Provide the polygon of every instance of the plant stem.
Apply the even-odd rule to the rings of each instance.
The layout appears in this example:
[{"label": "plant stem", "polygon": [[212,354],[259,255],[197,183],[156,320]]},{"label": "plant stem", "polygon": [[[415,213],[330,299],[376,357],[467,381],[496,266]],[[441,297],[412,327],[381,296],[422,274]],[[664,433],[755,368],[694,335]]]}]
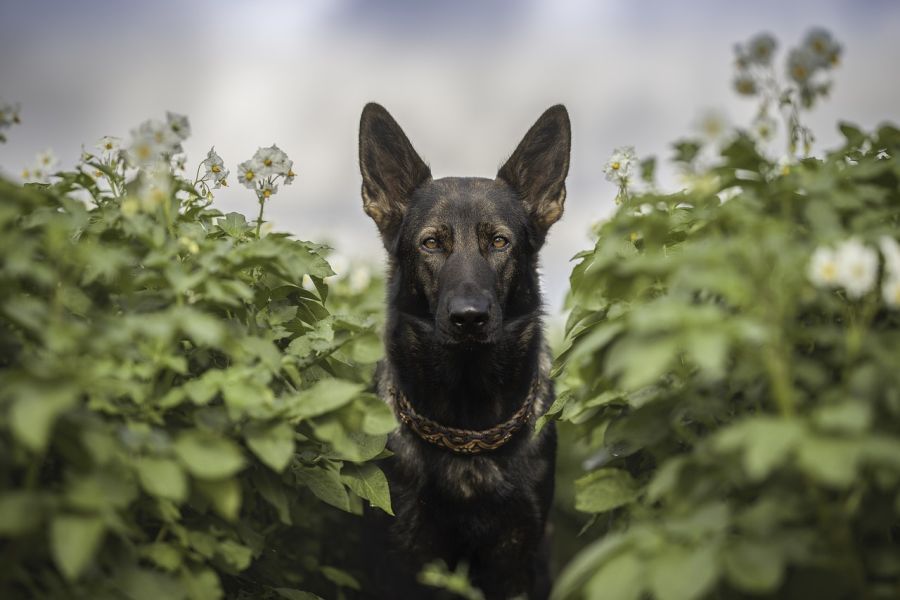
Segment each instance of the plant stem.
[{"label": "plant stem", "polygon": [[259,207],[260,205],[259,213],[257,218],[256,231],[256,236],[258,240],[260,237],[260,233],[263,215],[264,205],[263,197],[259,196]]}]

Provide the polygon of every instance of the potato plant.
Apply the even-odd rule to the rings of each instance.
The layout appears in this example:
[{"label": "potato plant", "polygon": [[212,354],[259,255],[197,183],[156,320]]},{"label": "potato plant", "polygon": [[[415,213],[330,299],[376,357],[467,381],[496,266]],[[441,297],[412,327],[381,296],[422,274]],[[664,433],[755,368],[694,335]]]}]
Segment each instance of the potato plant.
[{"label": "potato plant", "polygon": [[766,158],[748,132],[737,132],[707,166],[694,165],[701,143],[679,142],[676,155],[692,175],[689,187],[675,194],[619,192],[621,205],[612,218],[596,227],[596,246],[581,253],[572,274],[566,347],[558,358],[562,389],[553,411],[556,417],[575,426],[592,453],[585,462],[589,471],[576,481],[575,508],[593,516],[584,536],[595,538],[565,567],[553,597],[680,600],[704,598],[895,598],[900,592],[900,247],[900,130],[886,124],[870,134],[844,122],[845,144],[825,156],[782,163]]},{"label": "potato plant", "polygon": [[171,114],[165,123],[150,120],[136,130],[125,150],[114,137],[101,140],[99,153],[85,153],[77,170],[41,175],[46,182],[22,186],[0,180],[0,541],[0,596],[7,598],[92,598],[174,599],[338,597],[358,583],[341,568],[351,536],[332,536],[340,511],[361,512],[364,501],[391,512],[387,482],[374,460],[384,454],[386,434],[396,425],[390,409],[367,390],[374,322],[362,312],[340,314],[327,308],[330,270],[326,247],[264,230],[262,210],[278,186],[294,176],[286,156],[273,146],[241,165],[242,182],[257,193],[258,219],[216,211],[211,191],[227,183],[228,169],[212,149],[191,180],[182,176],[180,142],[190,132],[187,119]]}]

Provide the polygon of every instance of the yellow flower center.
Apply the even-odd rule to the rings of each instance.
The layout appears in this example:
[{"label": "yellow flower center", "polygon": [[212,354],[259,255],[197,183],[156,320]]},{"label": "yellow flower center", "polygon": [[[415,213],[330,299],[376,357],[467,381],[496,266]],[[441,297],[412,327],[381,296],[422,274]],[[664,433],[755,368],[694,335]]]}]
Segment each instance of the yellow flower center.
[{"label": "yellow flower center", "polygon": [[22,173],[22,177],[23,179],[27,179],[30,178],[30,171],[27,169],[23,169]]},{"label": "yellow flower center", "polygon": [[822,276],[825,281],[832,281],[835,279],[837,272],[836,265],[833,263],[826,263],[822,269]]},{"label": "yellow flower center", "polygon": [[93,174],[95,178],[99,178],[103,176],[102,172],[98,170],[95,170]]},{"label": "yellow flower center", "polygon": [[271,195],[271,190],[267,189],[263,190],[263,195],[265,198],[269,198]]},{"label": "yellow flower center", "polygon": [[804,80],[807,75],[807,71],[802,65],[798,65],[793,68],[793,74],[796,80]]},{"label": "yellow flower center", "polygon": [[252,181],[255,177],[254,171],[248,170],[244,175],[245,180],[250,181]]},{"label": "yellow flower center", "polygon": [[139,159],[143,161],[148,159],[151,157],[152,153],[150,146],[147,144],[142,144],[136,147],[136,153]]},{"label": "yellow flower center", "polygon": [[616,161],[617,162],[612,162],[610,166],[612,170],[619,170],[621,166],[620,162]]},{"label": "yellow flower center", "polygon": [[269,158],[268,158],[264,160],[264,165],[268,167],[272,165],[272,160]]},{"label": "yellow flower center", "polygon": [[213,165],[211,168],[211,170],[213,173],[217,173],[221,172],[221,168],[217,165]]},{"label": "yellow flower center", "polygon": [[816,53],[823,53],[825,50],[825,46],[824,42],[820,39],[813,40],[812,47]]},{"label": "yellow flower center", "polygon": [[107,142],[104,146],[105,149],[107,150],[111,150],[113,149],[113,145],[111,142]]},{"label": "yellow flower center", "polygon": [[293,169],[289,169],[288,173],[287,173],[286,177],[291,178],[291,177],[295,177],[297,175],[291,170]]}]

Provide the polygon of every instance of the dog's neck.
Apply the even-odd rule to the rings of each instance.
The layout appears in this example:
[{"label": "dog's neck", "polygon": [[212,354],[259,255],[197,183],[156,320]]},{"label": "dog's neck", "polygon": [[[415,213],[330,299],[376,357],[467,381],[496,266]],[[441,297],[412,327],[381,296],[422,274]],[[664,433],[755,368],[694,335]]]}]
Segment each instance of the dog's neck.
[{"label": "dog's neck", "polygon": [[507,325],[495,344],[442,346],[414,319],[399,318],[388,326],[386,367],[392,371],[390,375],[417,413],[450,427],[469,429],[486,429],[503,421],[515,413],[527,399],[534,377],[546,370],[540,316],[534,315]]}]

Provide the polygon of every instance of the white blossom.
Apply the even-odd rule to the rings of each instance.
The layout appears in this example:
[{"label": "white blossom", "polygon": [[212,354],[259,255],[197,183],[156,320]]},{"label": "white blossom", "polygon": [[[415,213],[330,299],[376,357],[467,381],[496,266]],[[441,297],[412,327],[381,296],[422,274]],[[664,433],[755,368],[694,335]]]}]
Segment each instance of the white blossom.
[{"label": "white blossom", "polygon": [[886,304],[892,308],[896,308],[900,307],[900,277],[895,276],[885,278],[882,284],[882,296]]},{"label": "white blossom", "polygon": [[884,259],[885,277],[888,278],[900,279],[900,244],[894,239],[888,236],[882,236],[879,240],[879,246]]},{"label": "white blossom", "polygon": [[805,84],[820,66],[818,57],[808,48],[804,46],[803,47],[792,49],[789,54],[787,60],[787,68],[788,76],[798,83]]},{"label": "white blossom", "polygon": [[813,253],[808,268],[808,277],[813,284],[819,287],[834,287],[837,285],[838,269],[835,253],[831,248],[819,246]]},{"label": "white blossom", "polygon": [[167,124],[174,134],[182,141],[187,139],[191,133],[190,125],[187,116],[178,114],[177,113],[167,112],[166,114]]},{"label": "white blossom", "polygon": [[213,146],[208,153],[206,158],[202,163],[206,170],[204,178],[209,177],[214,182],[216,189],[227,185],[226,179],[229,174],[229,170],[225,169],[224,162],[220,156],[215,151]]},{"label": "white blossom", "polygon": [[837,64],[839,61],[842,48],[833,38],[830,32],[822,28],[814,28],[807,33],[803,43],[803,48],[807,50],[812,57],[815,65],[819,68],[829,68]]},{"label": "white blossom", "polygon": [[254,155],[253,159],[262,165],[259,171],[259,175],[263,177],[267,177],[271,175],[285,175],[289,167],[288,163],[290,162],[287,155],[274,144],[272,146],[264,148],[259,148]]},{"label": "white blossom", "polygon": [[113,154],[119,150],[121,143],[120,138],[109,136],[104,136],[97,142],[96,147],[106,154]]},{"label": "white blossom", "polygon": [[835,252],[835,260],[837,264],[837,282],[845,288],[848,297],[857,299],[862,297],[874,288],[878,272],[878,255],[874,250],[866,246],[855,238],[850,238],[839,245]]},{"label": "white blossom", "polygon": [[761,65],[770,65],[772,58],[777,45],[776,39],[769,33],[760,33],[750,39],[747,45],[745,55],[750,62]]},{"label": "white blossom", "polygon": [[157,120],[152,119],[143,122],[139,127],[131,132],[131,142],[128,148],[127,155],[129,161],[133,166],[146,167],[165,161],[172,155],[181,152],[181,140],[170,126]]},{"label": "white blossom", "polygon": [[261,173],[264,166],[254,158],[243,162],[238,165],[238,172],[240,183],[250,189],[256,189],[257,182],[262,178]]},{"label": "white blossom", "polygon": [[630,146],[616,148],[608,162],[604,165],[603,170],[608,181],[621,184],[628,182],[630,172],[632,165],[636,159],[634,148]]},{"label": "white blossom", "polygon": [[267,179],[261,183],[258,188],[258,194],[262,200],[269,199],[272,195],[276,194],[278,190],[278,185],[277,187],[271,179]]}]

